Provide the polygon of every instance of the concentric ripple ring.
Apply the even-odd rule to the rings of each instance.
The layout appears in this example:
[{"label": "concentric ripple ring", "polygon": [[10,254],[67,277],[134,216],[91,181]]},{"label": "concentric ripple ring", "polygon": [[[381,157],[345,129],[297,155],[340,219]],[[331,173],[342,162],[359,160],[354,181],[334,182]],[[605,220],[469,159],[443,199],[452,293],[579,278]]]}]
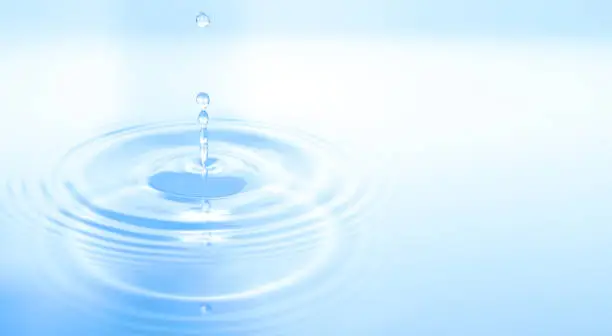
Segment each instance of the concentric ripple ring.
[{"label": "concentric ripple ring", "polygon": [[194,123],[151,124],[128,127],[101,135],[72,149],[39,185],[26,184],[12,191],[29,199],[50,229],[64,237],[80,266],[96,280],[123,291],[154,298],[192,302],[218,302],[247,299],[289,287],[329,269],[329,265],[339,262],[354,238],[355,227],[351,221],[369,202],[371,196],[359,169],[352,169],[356,163],[352,158],[319,139],[299,133],[234,119],[217,119],[210,124],[208,174],[204,178],[199,164],[198,133]]}]

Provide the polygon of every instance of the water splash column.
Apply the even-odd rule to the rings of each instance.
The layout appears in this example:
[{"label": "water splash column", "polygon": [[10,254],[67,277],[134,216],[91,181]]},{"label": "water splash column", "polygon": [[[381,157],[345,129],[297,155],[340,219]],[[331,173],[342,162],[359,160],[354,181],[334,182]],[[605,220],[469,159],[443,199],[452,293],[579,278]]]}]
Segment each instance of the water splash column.
[{"label": "water splash column", "polygon": [[[208,128],[209,116],[207,110],[210,102],[210,98],[208,94],[203,92],[199,92],[196,97],[196,102],[200,107],[200,112],[197,120],[200,127],[200,134],[199,138],[200,148],[200,156],[201,172],[204,183],[206,186],[208,179],[208,169],[207,165],[208,157]],[[199,28],[203,28],[208,27],[212,21],[210,19],[204,12],[200,12],[196,17],[196,22]],[[211,207],[210,201],[207,199],[203,199],[201,205],[201,210],[205,212],[209,212]]]},{"label": "water splash column", "polygon": [[[206,179],[208,175],[208,170],[206,164],[208,157],[208,137],[207,130],[209,119],[207,109],[210,102],[210,98],[208,94],[203,92],[197,93],[196,100],[197,104],[200,105],[201,110],[197,120],[200,127],[200,159],[202,171],[202,174]],[[201,28],[207,28],[211,23],[210,17],[203,12],[199,12],[196,17],[196,24]]]},{"label": "water splash column", "polygon": [[196,98],[196,102],[201,106],[201,111],[198,117],[198,123],[200,127],[200,135],[199,139],[200,145],[200,160],[202,171],[202,175],[207,177],[208,171],[206,164],[208,157],[208,128],[209,116],[207,111],[208,105],[210,101],[208,94],[204,93],[199,93]]}]

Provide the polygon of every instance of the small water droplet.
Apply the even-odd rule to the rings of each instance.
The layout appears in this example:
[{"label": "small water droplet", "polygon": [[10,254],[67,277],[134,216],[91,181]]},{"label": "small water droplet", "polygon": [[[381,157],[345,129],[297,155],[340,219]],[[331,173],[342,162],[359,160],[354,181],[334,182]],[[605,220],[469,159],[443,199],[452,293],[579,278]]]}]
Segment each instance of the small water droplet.
[{"label": "small water droplet", "polygon": [[[209,116],[206,110],[202,110],[198,116],[198,122],[201,128],[206,128],[208,124],[209,120]],[[200,141],[202,142],[203,139],[206,139],[206,134],[202,134]]]},{"label": "small water droplet", "polygon": [[208,106],[210,102],[210,98],[208,94],[203,92],[201,92],[197,94],[196,99],[196,103],[201,106],[204,111]]},{"label": "small water droplet", "polygon": [[[210,212],[212,206],[209,200],[205,200],[202,204],[202,211],[205,212]],[[209,232],[208,236],[209,238],[212,237],[212,233]]]},{"label": "small water droplet", "polygon": [[203,12],[200,12],[196,17],[196,22],[199,27],[203,28],[209,26],[211,22],[209,17]]},{"label": "small water droplet", "polygon": [[200,307],[200,310],[202,314],[209,314],[212,310],[210,306],[206,304],[202,304]]}]

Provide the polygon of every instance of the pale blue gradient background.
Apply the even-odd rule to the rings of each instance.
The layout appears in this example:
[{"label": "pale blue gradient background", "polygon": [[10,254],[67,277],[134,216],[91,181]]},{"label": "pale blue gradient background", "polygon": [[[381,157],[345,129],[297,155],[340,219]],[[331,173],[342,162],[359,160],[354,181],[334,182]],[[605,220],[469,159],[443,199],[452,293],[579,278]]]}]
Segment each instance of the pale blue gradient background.
[{"label": "pale blue gradient background", "polygon": [[[236,115],[303,128],[363,155],[364,165],[375,165],[379,172],[371,177],[383,189],[367,224],[369,245],[360,269],[336,299],[301,308],[309,312],[305,322],[278,331],[284,335],[612,335],[612,225],[612,49],[611,2],[601,1],[340,1],[237,0],[233,1],[59,1],[4,1],[0,6],[0,148],[5,176],[16,171],[26,174],[34,166],[42,166],[71,146],[91,136],[99,128],[113,123],[195,118],[194,94],[204,88],[212,95],[212,115]],[[71,312],[44,295],[37,239],[5,217],[0,222],[0,275],[0,335],[119,335],[124,332]],[[214,23],[206,33],[194,28],[194,14],[202,8],[210,13]]]},{"label": "pale blue gradient background", "polygon": [[10,34],[31,33],[35,35],[59,33],[63,34],[106,32],[124,36],[145,35],[153,37],[167,36],[177,38],[185,37],[183,13],[193,11],[193,8],[206,8],[222,21],[216,24],[223,26],[223,34],[265,34],[275,37],[292,35],[313,36],[379,35],[404,37],[408,34],[438,34],[459,36],[474,35],[530,37],[541,36],[610,38],[611,28],[608,18],[612,7],[609,2],[596,0],[526,1],[505,1],[469,0],[460,2],[447,0],[417,1],[383,0],[379,1],[359,0],[315,0],[306,2],[269,0],[187,1],[159,1],[154,3],[142,0],[125,1],[113,0],[104,1],[96,0],[85,2],[74,0],[52,1],[28,1],[2,3],[2,29],[10,29]]}]

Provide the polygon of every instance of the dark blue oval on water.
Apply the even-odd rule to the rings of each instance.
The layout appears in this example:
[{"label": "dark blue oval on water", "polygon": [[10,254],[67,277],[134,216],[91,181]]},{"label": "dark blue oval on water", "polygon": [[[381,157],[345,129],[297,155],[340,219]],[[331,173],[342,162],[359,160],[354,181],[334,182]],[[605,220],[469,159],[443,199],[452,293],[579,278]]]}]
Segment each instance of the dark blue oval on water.
[{"label": "dark blue oval on water", "polygon": [[220,176],[222,177],[210,176],[204,178],[201,174],[197,174],[188,172],[160,172],[150,177],[148,183],[150,187],[162,193],[164,198],[176,201],[193,201],[193,199],[211,199],[228,197],[239,193],[244,190],[247,184],[246,180],[242,178],[229,176]]}]

